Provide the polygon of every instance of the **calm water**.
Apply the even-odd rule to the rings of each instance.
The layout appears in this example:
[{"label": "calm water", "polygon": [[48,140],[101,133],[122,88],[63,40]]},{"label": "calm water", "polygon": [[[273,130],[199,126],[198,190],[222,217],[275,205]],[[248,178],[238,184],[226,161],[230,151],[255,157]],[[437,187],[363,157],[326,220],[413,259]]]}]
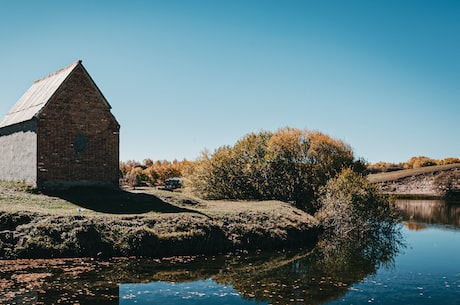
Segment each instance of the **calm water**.
[{"label": "calm water", "polygon": [[445,230],[441,228],[428,228],[418,231],[404,230],[404,236],[409,247],[395,258],[395,267],[388,270],[384,268],[378,270],[376,275],[366,277],[364,280],[351,286],[348,292],[343,296],[327,304],[362,304],[366,303],[391,304],[460,304],[460,262],[459,258],[460,244],[460,235],[458,231]]},{"label": "calm water", "polygon": [[297,304],[460,304],[460,204],[441,201],[399,201],[398,206],[403,210],[406,221],[400,238],[369,241],[357,241],[351,244],[338,244],[292,252],[262,253],[237,253],[213,257],[183,257],[159,260],[149,259],[119,259],[110,261],[84,260],[44,260],[0,262],[0,304],[55,304],[59,303],[84,304]]}]

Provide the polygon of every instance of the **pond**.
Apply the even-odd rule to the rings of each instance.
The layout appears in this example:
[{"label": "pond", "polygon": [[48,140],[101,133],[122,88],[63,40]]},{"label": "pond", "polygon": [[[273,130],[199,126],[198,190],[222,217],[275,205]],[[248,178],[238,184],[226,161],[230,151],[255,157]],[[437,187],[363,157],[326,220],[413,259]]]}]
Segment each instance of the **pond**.
[{"label": "pond", "polygon": [[399,200],[396,205],[403,211],[405,221],[399,238],[355,242],[351,244],[321,245],[312,249],[293,251],[247,253],[239,252],[216,256],[177,257],[160,259],[121,258],[109,260],[73,259],[0,261],[0,304],[9,304],[175,304],[414,304],[460,304],[460,203],[417,200],[405,201]]}]

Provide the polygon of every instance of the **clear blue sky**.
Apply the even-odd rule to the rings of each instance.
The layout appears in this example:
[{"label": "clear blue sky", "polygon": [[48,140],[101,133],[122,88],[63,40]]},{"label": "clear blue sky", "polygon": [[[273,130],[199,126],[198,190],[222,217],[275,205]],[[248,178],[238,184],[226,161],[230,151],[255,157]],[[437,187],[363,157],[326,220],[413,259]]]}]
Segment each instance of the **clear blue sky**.
[{"label": "clear blue sky", "polygon": [[271,1],[267,0],[189,1],[50,1],[0,0],[0,116],[4,115],[35,80],[80,59],[113,107],[112,111],[121,125],[121,160],[166,159],[195,159],[205,147],[212,151],[222,145],[231,145],[247,133],[262,130],[274,130],[286,126],[319,130],[349,143],[357,155],[371,162],[383,161],[402,162],[413,156],[425,155],[433,158],[460,157],[460,1],[352,1]]}]

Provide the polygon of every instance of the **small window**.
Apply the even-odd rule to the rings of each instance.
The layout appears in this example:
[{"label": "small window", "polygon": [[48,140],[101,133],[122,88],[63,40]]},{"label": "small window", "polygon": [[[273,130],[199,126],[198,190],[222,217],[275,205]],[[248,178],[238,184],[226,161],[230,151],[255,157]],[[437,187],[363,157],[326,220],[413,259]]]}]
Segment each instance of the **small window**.
[{"label": "small window", "polygon": [[85,151],[86,150],[87,142],[87,138],[85,135],[81,134],[77,134],[74,141],[74,150],[76,153],[80,153]]}]

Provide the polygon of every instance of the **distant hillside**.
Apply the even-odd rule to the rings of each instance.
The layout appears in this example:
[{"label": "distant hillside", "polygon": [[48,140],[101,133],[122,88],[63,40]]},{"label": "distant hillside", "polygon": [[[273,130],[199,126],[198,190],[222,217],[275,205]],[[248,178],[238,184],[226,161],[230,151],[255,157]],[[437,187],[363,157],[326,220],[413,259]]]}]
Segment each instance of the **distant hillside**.
[{"label": "distant hillside", "polygon": [[440,165],[436,166],[432,166],[422,167],[414,169],[408,169],[396,171],[373,174],[368,175],[368,180],[373,183],[378,183],[387,181],[391,181],[401,179],[406,177],[415,176],[423,174],[444,171],[454,168],[460,168],[460,163],[456,163],[454,164]]},{"label": "distant hillside", "polygon": [[378,184],[383,193],[399,195],[411,195],[437,197],[460,197],[460,163],[446,165],[432,166],[375,174],[367,175],[370,182]]}]

